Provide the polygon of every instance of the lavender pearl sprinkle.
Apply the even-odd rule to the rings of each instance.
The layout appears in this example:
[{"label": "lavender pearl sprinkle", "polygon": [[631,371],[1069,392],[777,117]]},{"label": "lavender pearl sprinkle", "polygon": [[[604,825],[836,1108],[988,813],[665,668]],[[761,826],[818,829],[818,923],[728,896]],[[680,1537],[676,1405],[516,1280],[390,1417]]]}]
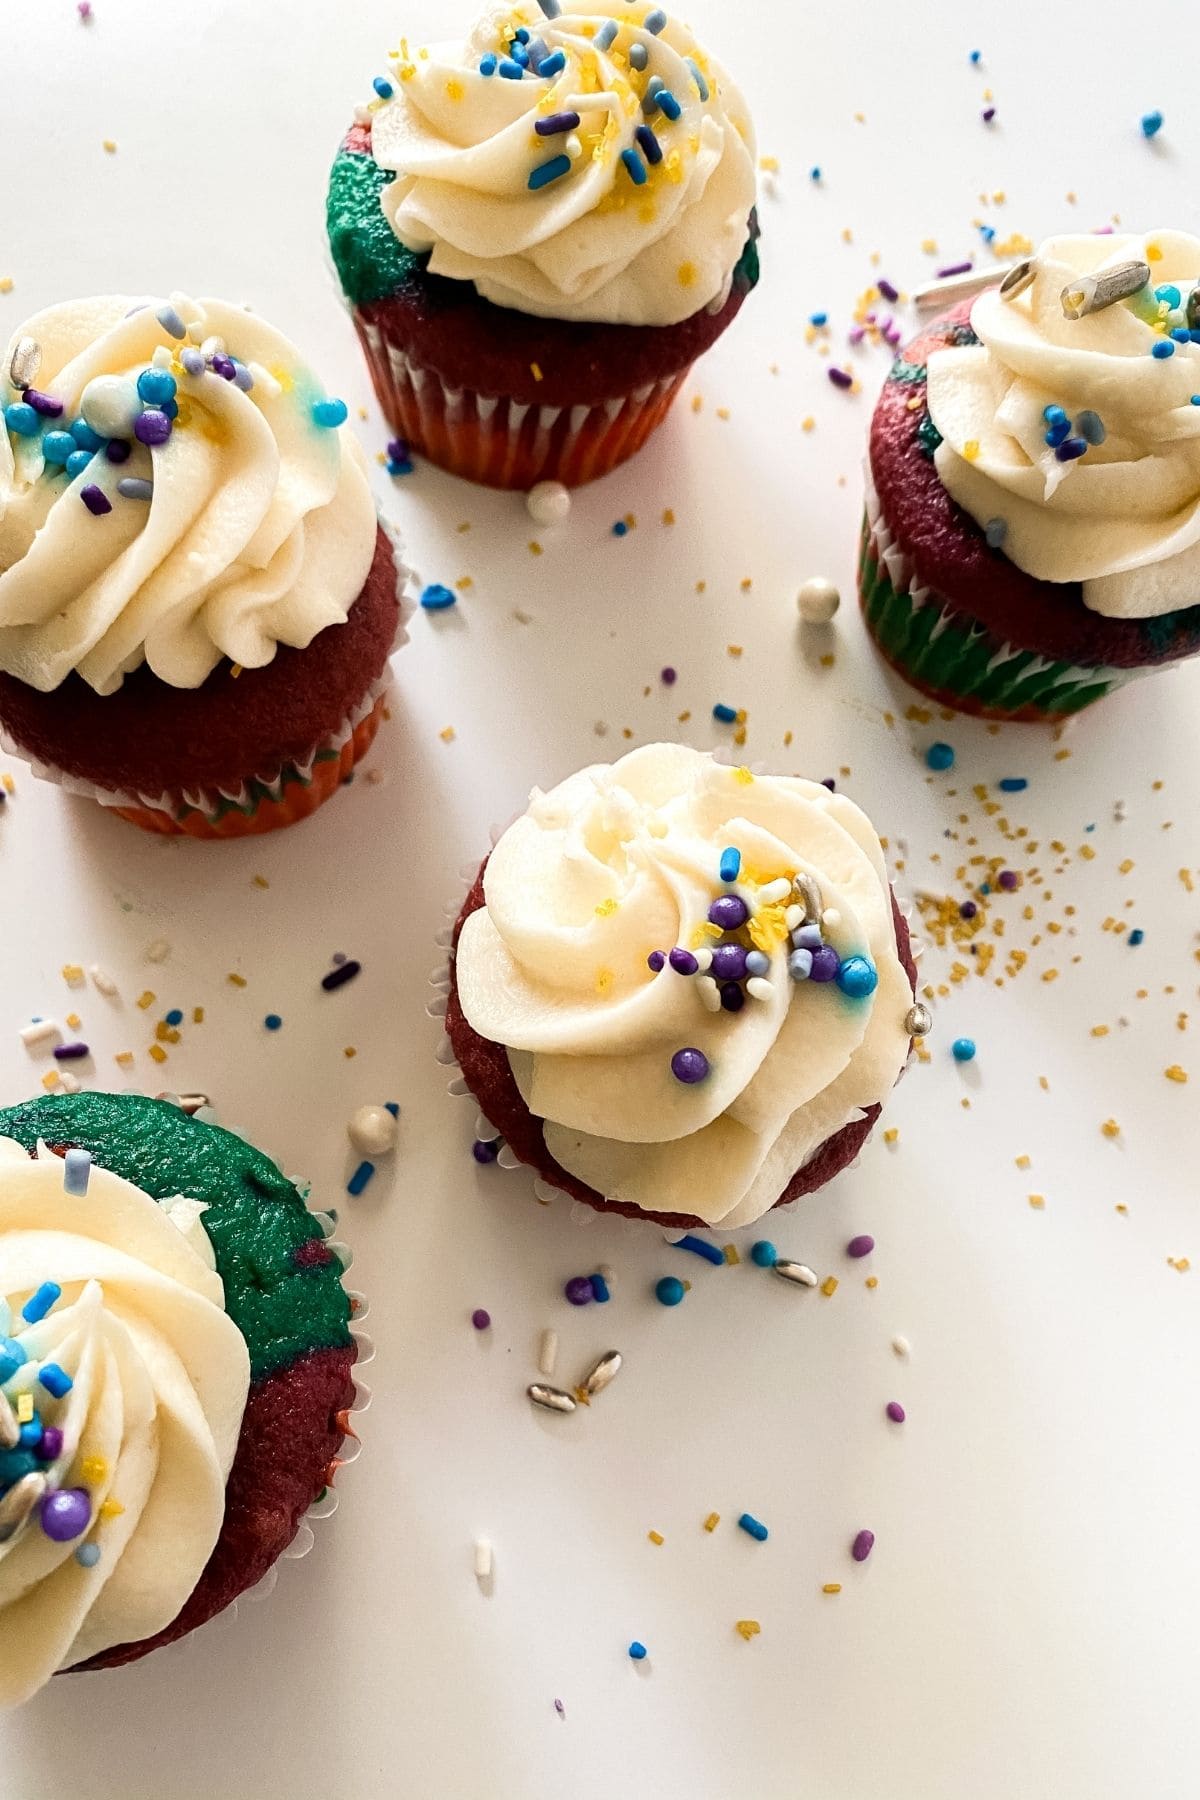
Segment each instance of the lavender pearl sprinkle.
[{"label": "lavender pearl sprinkle", "polygon": [[669,954],[669,961],[672,968],[676,973],[685,976],[693,976],[699,972],[699,964],[697,958],[690,952],[680,947],[674,947]]},{"label": "lavender pearl sprinkle", "polygon": [[175,306],[168,303],[157,309],[155,313],[156,320],[171,337],[178,340],[184,338],[186,334],[186,327],[183,320]]},{"label": "lavender pearl sprinkle", "polygon": [[72,1541],[87,1529],[91,1516],[91,1501],[86,1489],[61,1489],[46,1496],[41,1505],[41,1522],[43,1533],[53,1541],[61,1543]]},{"label": "lavender pearl sprinkle", "polygon": [[203,354],[197,347],[189,346],[180,352],[180,362],[185,371],[192,376],[198,376],[204,373],[207,366]]},{"label": "lavender pearl sprinkle", "polygon": [[851,1553],[854,1560],[859,1563],[865,1562],[870,1555],[875,1543],[875,1534],[870,1529],[864,1529],[858,1532],[851,1547]]}]

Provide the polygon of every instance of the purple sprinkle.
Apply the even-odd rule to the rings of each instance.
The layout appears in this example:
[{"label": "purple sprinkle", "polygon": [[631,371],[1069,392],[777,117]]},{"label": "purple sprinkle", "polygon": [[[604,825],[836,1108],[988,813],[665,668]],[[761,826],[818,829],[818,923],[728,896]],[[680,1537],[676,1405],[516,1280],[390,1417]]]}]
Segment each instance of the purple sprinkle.
[{"label": "purple sprinkle", "polygon": [[574,1306],[582,1306],[590,1303],[595,1299],[590,1276],[576,1276],[567,1281],[563,1290],[568,1302]]},{"label": "purple sprinkle", "polygon": [[105,449],[105,456],[107,461],[113,464],[120,465],[127,461],[131,454],[131,447],[126,441],[115,439],[107,443]]},{"label": "purple sprinkle", "polygon": [[534,128],[536,134],[545,138],[576,130],[581,122],[580,114],[575,111],[566,111],[546,116],[536,121]]},{"label": "purple sprinkle", "polygon": [[95,516],[102,516],[112,511],[112,504],[101,488],[94,483],[83,486],[80,496],[83,502],[91,514]]},{"label": "purple sprinkle", "polygon": [[233,381],[236,376],[236,365],[228,355],[221,353],[217,353],[212,357],[211,368],[215,374],[228,381]]},{"label": "purple sprinkle", "polygon": [[739,1013],[745,1005],[745,994],[743,988],[736,982],[731,981],[724,984],[719,991],[722,1009],[731,1013]]},{"label": "purple sprinkle", "polygon": [[722,944],[715,947],[712,954],[711,970],[713,977],[719,981],[739,982],[745,977],[747,952],[740,944]]},{"label": "purple sprinkle", "polygon": [[684,1085],[694,1085],[706,1080],[710,1072],[710,1064],[703,1052],[696,1048],[688,1047],[676,1052],[671,1060],[672,1075]]},{"label": "purple sprinkle", "polygon": [[677,671],[672,666],[668,666],[661,669],[660,678],[663,684],[670,686],[674,684],[677,679]]},{"label": "purple sprinkle", "polygon": [[723,931],[733,931],[742,927],[749,919],[749,909],[739,895],[722,895],[712,902],[708,910],[708,921]]},{"label": "purple sprinkle", "polygon": [[64,1435],[62,1429],[56,1426],[48,1426],[43,1429],[42,1438],[37,1450],[38,1458],[45,1462],[55,1461],[63,1453]]},{"label": "purple sprinkle", "polygon": [[54,1047],[53,1054],[57,1061],[70,1061],[79,1060],[86,1057],[90,1054],[89,1046],[81,1041],[76,1043],[62,1044]]},{"label": "purple sprinkle", "polygon": [[848,340],[852,346],[858,346],[864,341],[866,333],[866,327],[861,325],[855,325],[850,331],[848,335]]},{"label": "purple sprinkle", "polygon": [[491,1324],[490,1314],[484,1309],[480,1308],[472,1312],[471,1321],[476,1330],[481,1331],[488,1329]]},{"label": "purple sprinkle", "polygon": [[822,785],[832,792],[836,791],[836,782],[834,778],[830,777],[826,778],[822,778],[820,785]]},{"label": "purple sprinkle", "polygon": [[813,953],[812,965],[809,979],[815,982],[828,982],[836,979],[840,966],[840,961],[837,951],[828,945],[823,945]]},{"label": "purple sprinkle", "polygon": [[697,958],[689,951],[680,947],[675,947],[670,951],[668,959],[673,970],[677,973],[684,976],[692,976],[698,973],[699,965]]},{"label": "purple sprinkle", "polygon": [[851,1549],[852,1556],[855,1561],[861,1563],[866,1561],[870,1555],[875,1543],[875,1535],[870,1529],[864,1529],[859,1531],[854,1540]]},{"label": "purple sprinkle", "polygon": [[890,303],[895,304],[899,299],[899,290],[888,279],[880,278],[876,284],[882,297]]},{"label": "purple sprinkle", "polygon": [[52,418],[60,417],[64,410],[64,403],[53,396],[28,386],[23,392],[22,397],[25,403],[29,404],[36,412],[45,417]]},{"label": "purple sprinkle", "polygon": [[410,448],[408,440],[404,438],[394,438],[387,443],[387,454],[390,459],[398,461],[408,461],[410,456]]},{"label": "purple sprinkle", "polygon": [[998,882],[1000,887],[1006,891],[1013,891],[1019,886],[1019,876],[1013,870],[1004,870],[999,873]]},{"label": "purple sprinkle", "polygon": [[481,1165],[487,1165],[496,1161],[499,1153],[499,1141],[491,1141],[475,1140],[472,1153],[476,1162]]},{"label": "purple sprinkle", "polygon": [[870,1234],[863,1234],[855,1237],[848,1243],[846,1249],[847,1255],[853,1258],[862,1258],[870,1254],[875,1249],[875,1240]]},{"label": "purple sprinkle", "polygon": [[972,261],[968,259],[954,264],[943,266],[935,271],[936,278],[941,279],[971,272],[974,266]]},{"label": "purple sprinkle", "polygon": [[853,386],[854,378],[851,373],[836,366],[830,366],[827,371],[827,376],[831,383],[840,389],[847,390]]},{"label": "purple sprinkle", "polygon": [[991,123],[996,115],[996,108],[993,106],[988,106],[982,111],[981,116],[984,123]]},{"label": "purple sprinkle", "polygon": [[887,1418],[894,1423],[905,1423],[906,1415],[904,1407],[897,1401],[890,1401],[885,1408]]},{"label": "purple sprinkle", "polygon": [[172,429],[171,421],[165,412],[157,408],[146,408],[134,423],[134,434],[138,441],[150,447],[157,447],[166,443],[170,437]]},{"label": "purple sprinkle", "polygon": [[361,970],[361,963],[353,959],[342,962],[322,978],[321,987],[326,991],[334,991],[354,979]]},{"label": "purple sprinkle", "polygon": [[565,1708],[563,1703],[560,1698],[555,1698],[554,1703],[554,1707],[557,1714],[561,1717],[565,1718]]},{"label": "purple sprinkle", "polygon": [[969,900],[964,902],[960,905],[959,912],[961,918],[968,921],[974,919],[978,913],[978,905],[974,902]]},{"label": "purple sprinkle", "polygon": [[656,950],[648,955],[647,964],[652,972],[658,973],[665,967],[666,957],[662,951]]}]

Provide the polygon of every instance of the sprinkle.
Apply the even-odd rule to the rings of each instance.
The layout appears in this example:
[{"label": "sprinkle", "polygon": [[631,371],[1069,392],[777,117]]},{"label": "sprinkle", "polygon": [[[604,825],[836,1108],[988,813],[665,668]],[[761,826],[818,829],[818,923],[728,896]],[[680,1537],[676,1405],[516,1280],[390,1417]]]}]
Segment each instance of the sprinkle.
[{"label": "sprinkle", "polygon": [[27,1048],[32,1048],[47,1042],[52,1038],[60,1034],[61,1028],[56,1021],[49,1019],[40,1019],[33,1022],[20,1030],[18,1034],[23,1045]]},{"label": "sprinkle", "polygon": [[645,1659],[648,1653],[645,1645],[636,1640],[631,1642],[628,1648],[628,1654],[631,1659],[635,1661],[641,1661]]},{"label": "sprinkle", "polygon": [[670,90],[664,87],[658,90],[655,95],[655,100],[667,118],[673,122],[679,119],[682,112],[682,108],[678,100]]},{"label": "sprinkle", "polygon": [[558,1334],[553,1330],[547,1327],[542,1333],[539,1341],[538,1360],[538,1371],[548,1377],[553,1375],[558,1353]]},{"label": "sprinkle", "polygon": [[846,1254],[853,1258],[862,1258],[870,1254],[875,1248],[875,1239],[866,1233],[855,1237],[846,1245]]},{"label": "sprinkle", "polygon": [[663,1535],[655,1530],[651,1530],[647,1533],[649,1541],[660,1547],[665,1541]]},{"label": "sprinkle", "polygon": [[70,1392],[74,1385],[73,1379],[56,1363],[47,1362],[38,1371],[38,1382],[53,1398],[60,1399]]},{"label": "sprinkle", "polygon": [[1128,935],[1127,942],[1130,947],[1136,947],[1141,945],[1144,941],[1145,933],[1142,928],[1134,928]]},{"label": "sprinkle", "polygon": [[827,377],[832,384],[844,391],[854,387],[854,376],[848,371],[836,366],[827,369]]},{"label": "sprinkle", "polygon": [[1188,1080],[1188,1074],[1180,1065],[1174,1064],[1164,1070],[1164,1075],[1169,1081],[1179,1084],[1186,1084]]},{"label": "sprinkle", "polygon": [[549,115],[536,121],[534,127],[535,133],[540,136],[555,136],[575,130],[581,123],[581,115],[575,111],[565,111]]},{"label": "sprinkle", "polygon": [[853,1541],[851,1548],[851,1555],[855,1561],[861,1563],[866,1561],[870,1555],[875,1543],[875,1534],[870,1530],[864,1528],[858,1532]]},{"label": "sprinkle", "polygon": [[885,1408],[886,1417],[893,1423],[903,1423],[906,1419],[906,1411],[902,1404],[897,1401],[890,1401]]},{"label": "sprinkle", "polygon": [[425,587],[420,597],[420,605],[425,609],[431,611],[439,611],[448,609],[456,604],[457,596],[453,590],[441,584],[432,584]]},{"label": "sprinkle", "polygon": [[655,1286],[655,1295],[660,1304],[667,1307],[675,1307],[683,1300],[686,1290],[682,1281],[672,1276],[667,1276],[660,1279]]},{"label": "sprinkle", "polygon": [[672,1248],[684,1250],[703,1258],[715,1266],[723,1266],[725,1262],[724,1253],[720,1248],[692,1234],[688,1234],[674,1242]]},{"label": "sprinkle", "polygon": [[635,128],[634,136],[645,156],[646,162],[652,166],[658,166],[663,160],[663,150],[653,130],[647,124],[642,124]]},{"label": "sprinkle", "polygon": [[1148,140],[1153,138],[1161,131],[1164,121],[1164,116],[1160,110],[1156,109],[1142,116],[1140,123],[1140,128],[1143,136]]},{"label": "sprinkle", "polygon": [[61,1296],[62,1291],[61,1286],[51,1281],[46,1281],[39,1286],[27,1301],[22,1309],[22,1318],[29,1324],[37,1323],[46,1317]]},{"label": "sprinkle", "polygon": [[748,1513],[743,1513],[737,1521],[739,1528],[759,1542],[766,1541],[769,1535],[767,1527]]},{"label": "sprinkle", "polygon": [[641,72],[648,68],[649,54],[647,47],[643,44],[638,42],[631,45],[629,51],[629,64],[635,70]]},{"label": "sprinkle", "polygon": [[631,147],[622,151],[620,159],[635,186],[645,186],[648,180],[648,173],[644,161],[637,151]]},{"label": "sprinkle", "polygon": [[347,1193],[352,1197],[358,1197],[365,1191],[376,1171],[375,1164],[365,1158],[357,1167],[347,1183]]},{"label": "sprinkle", "polygon": [[814,183],[819,183],[822,178],[822,169],[818,166],[810,167],[809,176],[810,180]]},{"label": "sprinkle", "polygon": [[736,723],[738,719],[738,710],[724,703],[717,703],[712,710],[712,717],[720,723],[731,724]]},{"label": "sprinkle", "polygon": [[629,527],[627,522],[623,519],[615,522],[612,527],[612,533],[615,537],[622,538],[628,535]]},{"label": "sprinkle", "polygon": [[558,49],[537,63],[536,72],[539,77],[549,79],[561,73],[566,67],[566,57],[562,49]]},{"label": "sprinkle", "polygon": [[838,1279],[830,1274],[820,1285],[820,1291],[826,1297],[832,1297],[839,1285]]},{"label": "sprinkle", "polygon": [[382,100],[392,99],[394,92],[393,84],[381,76],[375,78],[372,84],[375,92]]},{"label": "sprinkle", "polygon": [[644,29],[653,35],[658,36],[665,28],[668,21],[666,12],[660,8],[656,8],[647,15],[643,22]]},{"label": "sprinkle", "polygon": [[590,1278],[592,1288],[593,1298],[597,1303],[606,1304],[611,1298],[611,1292],[608,1281],[601,1273],[595,1273]]},{"label": "sprinkle", "polygon": [[719,873],[722,882],[732,883],[737,880],[741,865],[741,853],[736,847],[730,847],[723,851],[720,858]]},{"label": "sprinkle", "polygon": [[951,1047],[953,1056],[957,1062],[964,1063],[974,1060],[977,1053],[976,1042],[966,1036],[955,1039]]},{"label": "sprinkle", "polygon": [[955,760],[955,752],[952,746],[944,742],[935,742],[927,748],[925,759],[927,765],[932,771],[943,772],[953,767]]},{"label": "sprinkle", "polygon": [[66,1151],[64,1161],[64,1192],[71,1197],[81,1197],[86,1196],[89,1186],[92,1163],[92,1154],[84,1148],[72,1147]]},{"label": "sprinkle", "polygon": [[618,22],[614,19],[608,19],[596,34],[594,42],[596,48],[606,52],[610,48],[618,34],[619,28]]},{"label": "sprinkle", "polygon": [[[692,57],[687,57],[685,60],[697,89],[701,103],[707,103],[710,97],[709,86],[696,60]],[[769,162],[774,159],[764,159],[764,165]],[[774,167],[778,168],[777,162]]]},{"label": "sprinkle", "polygon": [[541,11],[548,19],[554,19],[560,16],[561,10],[560,0],[538,0]]},{"label": "sprinkle", "polygon": [[562,178],[570,172],[572,164],[569,156],[562,154],[534,168],[528,177],[528,188],[532,191],[537,191]]},{"label": "sprinkle", "polygon": [[1151,354],[1155,359],[1164,360],[1173,356],[1175,352],[1175,344],[1170,338],[1164,338],[1156,341],[1151,348]]},{"label": "sprinkle", "polygon": [[53,1054],[57,1061],[68,1061],[81,1060],[90,1055],[90,1050],[87,1044],[80,1042],[61,1044],[54,1047]]},{"label": "sprinkle", "polygon": [[1007,793],[1015,793],[1025,791],[1029,784],[1027,778],[1007,777],[1000,780],[998,784],[1000,791]]},{"label": "sprinkle", "polygon": [[711,1512],[706,1518],[703,1523],[703,1527],[706,1532],[713,1533],[720,1522],[720,1515],[715,1512]]},{"label": "sprinkle", "polygon": [[265,1028],[271,1032],[276,1032],[282,1027],[283,1021],[282,1017],[275,1013],[269,1013],[264,1018],[263,1023]]},{"label": "sprinkle", "polygon": [[1000,549],[1004,544],[1008,530],[1007,521],[999,517],[995,517],[987,522],[985,529],[985,537],[990,549]]},{"label": "sprinkle", "polygon": [[334,429],[345,423],[348,416],[348,406],[343,400],[336,398],[327,398],[315,402],[312,407],[312,416],[314,423],[321,427]]},{"label": "sprinkle", "polygon": [[471,1318],[472,1325],[478,1332],[488,1329],[491,1324],[491,1315],[484,1309],[480,1308],[473,1311]]},{"label": "sprinkle", "polygon": [[842,1584],[837,1582],[823,1583],[822,1592],[827,1595],[834,1595],[839,1594],[842,1590]]},{"label": "sprinkle", "polygon": [[152,501],[154,491],[152,481],[142,478],[126,477],[119,480],[116,490],[123,498],[145,502]]},{"label": "sprinkle", "polygon": [[321,979],[321,988],[326,991],[334,991],[355,978],[361,971],[361,963],[353,959],[349,959],[334,968]]},{"label": "sprinkle", "polygon": [[80,490],[80,498],[91,514],[98,517],[110,513],[112,509],[112,504],[102,489],[94,483],[89,483]]}]

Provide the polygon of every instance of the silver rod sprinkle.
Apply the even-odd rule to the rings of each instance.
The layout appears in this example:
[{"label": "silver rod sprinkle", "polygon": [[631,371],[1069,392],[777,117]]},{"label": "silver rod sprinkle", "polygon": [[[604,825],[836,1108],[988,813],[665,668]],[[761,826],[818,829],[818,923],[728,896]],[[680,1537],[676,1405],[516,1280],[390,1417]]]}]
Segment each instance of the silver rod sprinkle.
[{"label": "silver rod sprinkle", "polygon": [[15,388],[22,391],[31,385],[37,374],[42,358],[40,346],[31,337],[25,336],[18,340],[10,359],[9,372],[10,383]]},{"label": "silver rod sprinkle", "polygon": [[0,1449],[11,1449],[18,1446],[20,1438],[20,1427],[16,1414],[2,1388],[0,1388]]},{"label": "silver rod sprinkle", "polygon": [[999,287],[1001,298],[1010,302],[1015,300],[1032,286],[1036,277],[1036,266],[1033,260],[1024,260],[1012,266]]},{"label": "silver rod sprinkle", "polygon": [[818,1284],[818,1277],[814,1271],[806,1265],[785,1259],[779,1259],[772,1266],[773,1272],[782,1279],[794,1284],[814,1289]]},{"label": "silver rod sprinkle", "polygon": [[1151,273],[1148,263],[1132,260],[1093,276],[1082,276],[1061,291],[1061,302],[1064,315],[1068,320],[1076,320],[1132,297],[1149,284]]},{"label": "silver rod sprinkle", "polygon": [[622,1365],[622,1358],[619,1352],[612,1350],[603,1355],[595,1364],[581,1384],[583,1391],[590,1396],[597,1394],[607,1387],[618,1373]]},{"label": "silver rod sprinkle", "polygon": [[561,1390],[542,1384],[534,1383],[527,1388],[527,1396],[537,1407],[562,1413],[573,1413],[576,1409],[577,1403],[573,1396]]},{"label": "silver rod sprinkle", "polygon": [[1017,264],[995,264],[990,267],[929,283],[914,290],[910,299],[919,311],[933,311],[961,299],[973,296],[999,284]]},{"label": "silver rod sprinkle", "polygon": [[821,889],[812,874],[802,873],[796,875],[793,882],[793,889],[798,901],[804,907],[805,923],[816,923],[820,921],[824,905]]}]

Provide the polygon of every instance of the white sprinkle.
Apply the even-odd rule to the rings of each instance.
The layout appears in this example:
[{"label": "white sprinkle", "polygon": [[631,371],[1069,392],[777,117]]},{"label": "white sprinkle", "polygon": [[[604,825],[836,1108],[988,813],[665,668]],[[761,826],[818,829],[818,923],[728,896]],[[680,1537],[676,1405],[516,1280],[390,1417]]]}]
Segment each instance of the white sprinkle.
[{"label": "white sprinkle", "polygon": [[147,948],[145,952],[146,960],[156,965],[166,960],[170,952],[170,947],[166,939],[155,939]]},{"label": "white sprinkle", "polygon": [[763,905],[773,905],[783,900],[789,896],[792,890],[792,882],[786,878],[781,878],[764,885],[759,891],[757,897],[758,902]]},{"label": "white sprinkle", "polygon": [[805,921],[805,910],[802,906],[794,904],[785,909],[785,924],[789,932],[798,929]]},{"label": "white sprinkle", "polygon": [[821,914],[821,924],[828,929],[833,929],[841,924],[841,914],[836,908],[827,908]]},{"label": "white sprinkle", "polygon": [[172,352],[164,345],[158,345],[152,353],[152,365],[159,370],[169,370],[172,359]]},{"label": "white sprinkle", "polygon": [[773,985],[768,979],[761,977],[753,977],[746,982],[746,991],[749,996],[760,1001],[765,1001],[771,999],[773,994]]},{"label": "white sprinkle", "polygon": [[261,397],[273,400],[279,398],[283,391],[281,383],[267,369],[257,362],[250,362],[247,366],[256,391],[261,390]]},{"label": "white sprinkle", "polygon": [[79,1093],[80,1089],[80,1084],[77,1078],[67,1070],[59,1071],[58,1084],[62,1091],[69,1094]]},{"label": "white sprinkle", "polygon": [[896,1356],[902,1358],[906,1358],[910,1355],[911,1347],[908,1339],[901,1335],[897,1335],[892,1340],[891,1346]]},{"label": "white sprinkle", "polygon": [[555,1371],[558,1349],[558,1336],[556,1331],[547,1327],[542,1333],[539,1344],[538,1359],[538,1371],[547,1377],[552,1377]]},{"label": "white sprinkle", "polygon": [[709,975],[698,975],[694,980],[694,988],[704,1007],[711,1012],[716,1013],[721,1010],[721,998],[720,991],[714,978]]},{"label": "white sprinkle", "polygon": [[493,1554],[492,1547],[489,1541],[483,1538],[476,1540],[474,1548],[474,1568],[477,1579],[481,1581],[486,1581],[491,1577],[493,1566]]},{"label": "white sprinkle", "polygon": [[797,607],[802,622],[806,624],[830,624],[840,607],[840,594],[835,584],[825,578],[815,577],[803,582],[797,596]]},{"label": "white sprinkle", "polygon": [[706,946],[694,951],[699,973],[705,973],[711,968],[713,957],[712,950]]},{"label": "white sprinkle", "polygon": [[527,510],[533,521],[541,526],[549,526],[563,522],[570,514],[572,503],[570,491],[560,482],[546,481],[536,484],[526,497]]},{"label": "white sprinkle", "polygon": [[106,997],[115,997],[118,991],[117,984],[101,965],[91,965],[88,972],[94,985],[99,993]]},{"label": "white sprinkle", "polygon": [[52,1038],[62,1035],[62,1028],[54,1019],[44,1019],[33,1022],[20,1030],[19,1034],[24,1047],[31,1048],[46,1043]]}]

